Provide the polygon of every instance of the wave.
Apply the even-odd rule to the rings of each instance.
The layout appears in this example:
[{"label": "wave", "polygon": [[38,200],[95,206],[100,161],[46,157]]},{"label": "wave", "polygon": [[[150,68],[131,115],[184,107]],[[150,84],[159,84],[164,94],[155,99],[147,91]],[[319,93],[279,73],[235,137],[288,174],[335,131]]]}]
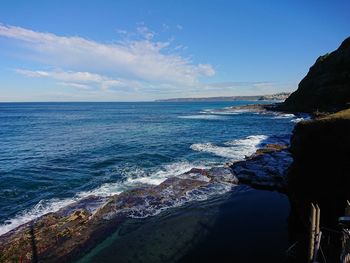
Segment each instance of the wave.
[{"label": "wave", "polygon": [[206,114],[198,114],[196,115],[190,115],[184,116],[180,116],[177,118],[186,119],[196,119],[211,120],[226,119],[222,116]]},{"label": "wave", "polygon": [[257,149],[258,145],[264,140],[268,138],[267,136],[263,135],[253,135],[247,137],[243,139],[235,140],[223,143],[226,146],[220,146],[210,143],[201,143],[193,144],[189,147],[193,150],[197,151],[210,153],[221,157],[228,158],[235,160],[243,160],[247,156],[254,154]]},{"label": "wave", "polygon": [[196,164],[192,164],[185,161],[164,165],[157,171],[153,173],[147,174],[147,172],[139,168],[127,169],[124,170],[124,175],[125,180],[113,183],[106,183],[94,189],[77,193],[74,197],[62,199],[58,199],[56,198],[48,200],[42,200],[32,208],[23,211],[17,214],[14,218],[6,220],[4,224],[0,224],[0,235],[4,234],[9,231],[32,220],[51,212],[56,212],[62,208],[72,204],[89,196],[107,197],[118,194],[124,191],[143,185],[158,185],[167,179],[171,177],[180,175],[190,170],[195,167],[200,168],[206,168],[206,165]]},{"label": "wave", "polygon": [[273,118],[276,119],[285,119],[294,118],[297,117],[293,114],[286,114],[276,113],[278,114],[274,113],[277,115]]},{"label": "wave", "polygon": [[215,196],[221,195],[230,191],[235,185],[224,183],[216,183],[208,186],[200,188],[196,188],[185,193],[185,195],[180,197],[181,198],[176,198],[170,189],[165,190],[165,194],[167,194],[167,199],[165,203],[154,203],[153,200],[149,200],[145,199],[143,204],[139,206],[135,206],[130,208],[125,208],[118,211],[117,213],[125,213],[128,217],[135,218],[144,218],[157,215],[163,211],[167,209],[172,208],[179,207],[187,203],[195,201],[204,201]]},{"label": "wave", "polygon": [[0,225],[0,235],[4,234],[13,229],[28,222],[48,213],[57,211],[61,208],[69,205],[77,201],[77,198],[73,198],[69,199],[60,199],[42,200],[32,208],[23,211],[18,214],[13,218],[5,221],[5,223]]},{"label": "wave", "polygon": [[233,109],[229,107],[221,109],[207,109],[200,111],[200,113],[205,114],[222,115],[238,115],[238,114],[254,112],[253,110],[249,109]]},{"label": "wave", "polygon": [[298,123],[298,122],[310,120],[312,118],[309,116],[305,116],[303,117],[299,117],[295,119],[292,119],[291,122]]}]

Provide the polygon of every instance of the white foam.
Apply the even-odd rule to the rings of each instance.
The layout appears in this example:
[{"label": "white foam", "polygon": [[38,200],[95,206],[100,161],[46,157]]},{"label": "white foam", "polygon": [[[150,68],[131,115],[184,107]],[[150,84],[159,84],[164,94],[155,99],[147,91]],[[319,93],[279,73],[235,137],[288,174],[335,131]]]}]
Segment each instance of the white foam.
[{"label": "white foam", "polygon": [[132,218],[144,218],[156,215],[169,208],[178,207],[190,202],[195,201],[203,201],[214,196],[223,194],[231,190],[235,186],[231,184],[221,183],[216,184],[212,184],[207,187],[193,189],[185,193],[185,195],[180,197],[174,197],[171,187],[168,189],[163,190],[161,194],[167,197],[165,202],[161,202],[155,204],[151,201],[144,199],[142,204],[133,207],[121,209],[114,212],[114,214],[123,213]]},{"label": "white foam", "polygon": [[253,112],[254,112],[253,110],[249,109],[233,109],[229,107],[222,109],[207,109],[200,112],[201,113],[206,114],[223,115],[236,115],[244,113]]},{"label": "white foam", "polygon": [[201,143],[193,144],[189,147],[193,150],[203,152],[211,153],[215,155],[236,160],[243,160],[246,156],[250,156],[257,150],[257,146],[261,143],[261,141],[268,137],[264,135],[252,135],[254,136],[249,136],[243,139],[235,140],[228,142],[223,144],[227,146],[218,146],[211,143]]},{"label": "white foam", "polygon": [[282,114],[278,113],[274,118],[275,119],[285,119],[294,118],[297,117],[293,114]]},{"label": "white foam", "polygon": [[158,185],[167,179],[171,177],[177,176],[182,174],[190,170],[195,167],[198,168],[206,168],[205,166],[201,165],[195,165],[185,161],[181,161],[183,162],[178,162],[170,164],[165,165],[158,171],[148,176],[142,176],[135,178],[131,178],[129,177],[126,182],[129,186],[137,186],[135,185],[142,183],[140,184]]},{"label": "white foam", "polygon": [[304,116],[306,117],[301,117],[294,119],[291,120],[291,122],[297,123],[303,121],[309,120],[312,119],[308,116]]},{"label": "white foam", "polygon": [[29,210],[25,210],[18,214],[12,219],[6,220],[4,224],[0,225],[0,235],[4,234],[13,229],[32,220],[51,212],[55,212],[64,207],[73,203],[78,200],[76,198],[72,198],[70,199],[60,199],[42,200],[31,209]]},{"label": "white foam", "polygon": [[197,114],[199,115],[194,115],[180,116],[177,118],[188,119],[198,119],[209,120],[213,120],[224,119],[224,117],[216,115],[206,114]]},{"label": "white foam", "polygon": [[32,220],[51,212],[55,212],[64,207],[80,200],[88,196],[95,195],[95,196],[106,197],[121,193],[126,190],[134,188],[141,184],[154,185],[158,185],[170,177],[179,175],[186,172],[195,167],[200,168],[206,168],[202,165],[196,165],[183,161],[165,165],[159,170],[148,175],[144,170],[136,168],[124,170],[125,174],[126,180],[114,183],[106,183],[92,190],[78,193],[73,198],[59,199],[42,200],[32,208],[23,211],[19,213],[13,218],[5,221],[5,223],[0,225],[0,235],[1,235],[11,230]]}]

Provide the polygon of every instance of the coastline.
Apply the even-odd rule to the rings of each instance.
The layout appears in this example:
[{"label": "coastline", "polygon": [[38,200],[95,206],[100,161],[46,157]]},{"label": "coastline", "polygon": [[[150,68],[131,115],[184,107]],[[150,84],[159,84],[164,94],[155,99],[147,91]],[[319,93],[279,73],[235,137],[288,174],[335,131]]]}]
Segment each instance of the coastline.
[{"label": "coastline", "polygon": [[[178,207],[196,201],[202,201],[228,192],[239,183],[249,184],[256,188],[284,191],[285,185],[285,171],[292,160],[287,154],[286,146],[276,147],[267,143],[257,153],[243,161],[227,164],[221,167],[213,167],[209,169],[194,169],[179,176],[167,179],[158,186],[133,189],[108,198],[89,196],[54,213],[50,213],[14,229],[0,237],[1,250],[5,252],[2,256],[3,261],[13,258],[31,261],[30,233],[34,233],[35,239],[39,241],[36,246],[38,251],[37,253],[40,258],[55,262],[62,260],[72,260],[78,258],[101,242],[121,224],[131,217],[136,218],[144,218],[158,214],[169,207]],[[284,167],[278,171],[273,167]],[[20,245],[22,251],[17,251]],[[256,169],[257,166],[264,169]],[[283,164],[278,164],[282,160]]]}]

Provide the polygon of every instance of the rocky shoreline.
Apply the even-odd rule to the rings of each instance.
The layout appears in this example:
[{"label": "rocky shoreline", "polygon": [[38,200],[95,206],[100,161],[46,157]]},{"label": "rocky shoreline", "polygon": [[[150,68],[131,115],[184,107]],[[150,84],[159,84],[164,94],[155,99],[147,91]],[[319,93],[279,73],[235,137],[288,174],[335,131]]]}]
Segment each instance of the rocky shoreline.
[{"label": "rocky shoreline", "polygon": [[247,184],[260,189],[276,190],[284,192],[286,188],[286,171],[292,161],[287,145],[278,145],[268,144],[251,156],[242,161],[227,164],[221,167],[215,167],[208,169],[193,169],[179,176],[169,178],[159,185],[139,188],[131,190],[106,198],[91,196],[85,198],[54,213],[47,214],[0,236],[0,262],[30,262],[34,259],[43,262],[65,262],[75,260],[109,236],[120,224],[129,218],[142,218],[158,214],[165,209],[178,206],[193,201],[206,199],[218,194],[227,192],[238,184]]}]

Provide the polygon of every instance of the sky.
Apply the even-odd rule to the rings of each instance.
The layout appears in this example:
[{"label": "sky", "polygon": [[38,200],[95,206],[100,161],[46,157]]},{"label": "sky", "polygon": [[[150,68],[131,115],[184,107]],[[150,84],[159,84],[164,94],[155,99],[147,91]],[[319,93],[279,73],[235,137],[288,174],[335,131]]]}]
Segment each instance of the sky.
[{"label": "sky", "polygon": [[344,39],[350,36],[350,1],[300,0],[280,0],[254,1],[214,0],[210,1],[180,0],[139,1],[107,0],[0,0],[0,102],[19,101],[147,101],[166,98],[253,95],[269,94],[296,90],[298,84],[318,57],[336,49]]}]

